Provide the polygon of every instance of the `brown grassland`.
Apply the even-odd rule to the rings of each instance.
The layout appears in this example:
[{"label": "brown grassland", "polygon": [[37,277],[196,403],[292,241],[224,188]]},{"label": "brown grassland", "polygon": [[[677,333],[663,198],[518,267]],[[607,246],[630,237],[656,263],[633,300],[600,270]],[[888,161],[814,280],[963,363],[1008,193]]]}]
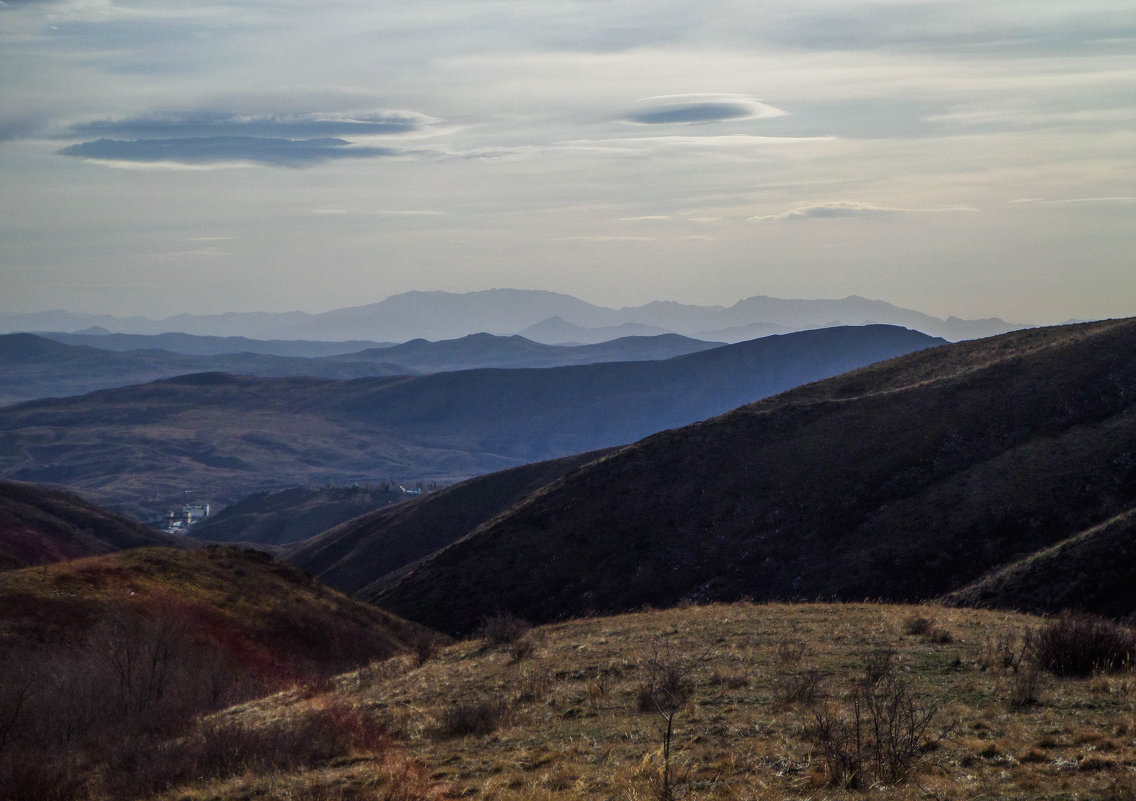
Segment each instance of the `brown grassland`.
[{"label": "brown grassland", "polygon": [[[211,781],[185,781],[159,796],[170,801],[238,799],[364,799],[465,798],[478,799],[753,799],[1136,799],[1136,678],[1127,668],[1073,679],[1037,672],[1025,643],[1047,623],[1041,618],[1001,611],[869,604],[754,604],[743,602],[671,609],[565,622],[393,657],[327,682],[233,707],[199,724],[248,732],[310,727],[313,716],[329,716],[355,731],[381,731],[377,739],[355,733],[333,758],[283,769],[235,771]],[[672,717],[669,769],[664,756],[667,717]],[[859,751],[851,724],[858,708],[862,725]]]}]

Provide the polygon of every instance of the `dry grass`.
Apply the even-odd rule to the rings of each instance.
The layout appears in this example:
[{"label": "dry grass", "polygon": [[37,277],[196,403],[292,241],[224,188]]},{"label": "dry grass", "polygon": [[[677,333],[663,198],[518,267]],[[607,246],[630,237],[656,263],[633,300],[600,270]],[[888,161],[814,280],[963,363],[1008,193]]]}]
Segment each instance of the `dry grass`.
[{"label": "dry grass", "polygon": [[[739,800],[830,798],[1131,798],[1136,779],[1136,683],[1126,674],[1080,678],[1048,678],[1036,703],[1014,703],[1017,666],[999,661],[997,647],[1041,626],[1040,619],[1007,613],[957,609],[871,605],[753,605],[745,603],[648,612],[541,627],[534,652],[521,662],[477,639],[454,644],[421,665],[411,654],[340,678],[327,692],[338,701],[375,716],[421,767],[424,776],[448,788],[447,796],[493,800],[605,798],[637,801],[662,797],[663,719],[639,709],[638,694],[650,675],[651,657],[662,652],[691,663],[689,697],[674,715],[670,786],[675,798]],[[881,671],[899,677],[919,704],[936,713],[920,740],[911,773],[903,780],[846,791],[830,773],[815,732],[819,709],[844,703],[848,692]],[[454,705],[499,704],[509,712],[485,734],[439,734]],[[310,701],[295,693],[232,710],[233,716],[272,719]],[[817,692],[788,700],[783,689],[786,676],[813,675],[823,678]],[[931,618],[953,635],[949,643],[908,632],[913,614]],[[245,797],[217,791],[215,798]]]}]

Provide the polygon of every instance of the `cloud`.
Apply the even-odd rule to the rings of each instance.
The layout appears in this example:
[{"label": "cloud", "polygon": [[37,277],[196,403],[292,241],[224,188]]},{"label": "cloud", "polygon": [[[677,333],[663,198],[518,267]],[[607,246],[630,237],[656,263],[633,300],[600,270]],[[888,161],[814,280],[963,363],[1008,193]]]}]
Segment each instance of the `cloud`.
[{"label": "cloud", "polygon": [[1089,197],[1058,199],[1051,200],[1039,198],[1023,198],[1007,201],[1011,204],[1030,204],[1050,206],[1102,205],[1129,205],[1136,204],[1136,196],[1106,196],[1102,197]]},{"label": "cloud", "polygon": [[294,139],[329,137],[384,135],[414,133],[437,120],[415,112],[395,111],[374,111],[362,113],[306,113],[246,115],[209,111],[193,112],[160,114],[122,119],[105,119],[76,123],[66,129],[65,138],[96,136],[102,138],[172,139],[194,137],[276,137]]},{"label": "cloud", "polygon": [[836,201],[801,207],[780,214],[755,216],[748,218],[750,222],[769,222],[792,221],[810,219],[854,218],[861,219],[887,219],[901,215],[949,212],[973,212],[977,209],[966,207],[950,207],[927,209],[919,209],[884,207],[858,202]]},{"label": "cloud", "polygon": [[746,95],[716,94],[682,94],[647,98],[640,101],[637,108],[626,115],[625,121],[647,125],[684,124],[694,124],[733,121],[782,116],[787,113]]},{"label": "cloud", "polygon": [[306,166],[338,159],[387,157],[402,154],[398,150],[380,147],[356,147],[346,140],[331,138],[296,140],[260,137],[213,136],[182,138],[121,140],[103,139],[73,145],[59,150],[60,154],[103,161],[145,163],[173,163],[194,165],[244,162],[295,167]]},{"label": "cloud", "polygon": [[444,212],[432,209],[404,209],[355,211],[339,208],[321,208],[312,210],[311,214],[319,216],[342,216],[357,215],[380,216],[416,217],[443,216]]}]

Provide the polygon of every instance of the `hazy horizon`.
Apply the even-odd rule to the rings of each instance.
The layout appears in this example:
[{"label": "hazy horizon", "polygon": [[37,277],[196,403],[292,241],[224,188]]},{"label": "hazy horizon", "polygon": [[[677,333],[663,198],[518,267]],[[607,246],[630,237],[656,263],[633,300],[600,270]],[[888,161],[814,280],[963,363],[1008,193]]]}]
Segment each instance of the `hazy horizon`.
[{"label": "hazy horizon", "polygon": [[[229,309],[216,312],[175,312],[169,315],[158,316],[142,314],[130,316],[143,317],[156,321],[186,315],[197,315],[208,316],[230,314],[277,314],[300,313],[316,316],[323,313],[378,305],[385,301],[403,295],[436,293],[454,295],[501,292],[527,292],[548,293],[575,298],[598,308],[619,311],[643,307],[655,303],[672,303],[696,307],[729,309],[737,304],[754,297],[764,297],[760,293],[735,299],[726,303],[706,304],[688,304],[672,298],[656,298],[642,303],[622,305],[609,305],[573,294],[538,288],[502,287],[494,287],[460,293],[442,289],[420,290],[410,290],[368,301],[359,301],[349,305],[311,311],[300,309],[284,309],[277,312],[271,312],[255,308]],[[107,316],[128,319],[129,315],[120,315],[63,308],[30,310],[26,312],[14,312],[0,306],[0,314],[46,314],[58,312],[86,316]],[[874,302],[882,302],[900,308],[904,308],[883,298],[871,298],[853,293],[839,297],[795,298],[775,298],[779,300],[809,302],[841,301],[856,298]],[[1005,320],[1009,322],[1025,325],[1042,324],[1032,321]],[[943,319],[962,316],[957,315],[944,315]],[[926,313],[921,309],[906,309],[912,311]]]},{"label": "hazy horizon", "polygon": [[814,299],[858,295],[934,315],[1039,324],[1136,315],[1136,7],[1120,0],[1004,2],[901,0],[740,3],[553,2],[303,3],[287,0],[186,4],[113,0],[10,0],[0,5],[0,308],[13,313],[58,310],[160,319],[183,313],[322,311],[367,304],[411,290],[465,292],[508,286],[560,292],[612,309],[662,300],[724,307],[751,296]]}]

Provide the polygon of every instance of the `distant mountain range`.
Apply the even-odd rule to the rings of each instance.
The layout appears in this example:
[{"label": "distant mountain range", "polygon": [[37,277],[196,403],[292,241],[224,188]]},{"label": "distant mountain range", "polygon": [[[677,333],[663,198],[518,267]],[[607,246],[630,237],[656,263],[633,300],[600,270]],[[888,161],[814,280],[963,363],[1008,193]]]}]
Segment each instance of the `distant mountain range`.
[{"label": "distant mountain range", "polygon": [[[436,342],[414,340],[398,345],[374,345],[361,351],[320,356],[284,355],[292,345],[298,354],[327,350],[332,343],[271,341],[208,337],[182,334],[146,335],[51,334],[43,336],[28,334],[0,334],[0,367],[5,381],[0,386],[0,405],[39,398],[66,396],[193,373],[213,372],[270,377],[305,376],[342,379],[426,373],[488,367],[506,368],[563,366],[611,361],[659,360],[708,349],[721,345],[671,334],[649,337],[628,337],[594,345],[558,346],[540,344],[524,338],[474,334],[459,339]],[[228,353],[219,348],[262,346],[275,353],[241,351]],[[105,351],[100,345],[111,339],[116,347]],[[179,351],[156,348],[159,343]]]},{"label": "distant mountain range", "polygon": [[658,361],[613,362],[541,369],[488,369],[350,380],[239,377],[218,373],[197,374],[67,398],[38,400],[0,408],[0,478],[67,486],[105,505],[145,518],[187,488],[220,505],[230,503],[251,492],[307,484],[371,483],[389,478],[448,482],[508,467],[631,442],[658,431],[703,419],[767,395],[870,363],[943,343],[923,334],[889,325],[822,329],[765,338]]},{"label": "distant mountain range", "polygon": [[4,376],[0,388],[0,405],[47,397],[64,397],[186,374],[213,371],[270,377],[309,376],[344,379],[373,376],[405,375],[416,371],[372,358],[353,362],[345,359],[330,360],[247,353],[232,353],[212,355],[190,355],[160,350],[111,351],[82,345],[70,345],[32,334],[0,334],[0,372]]},{"label": "distant mountain range", "polygon": [[[1025,331],[930,349],[795,389],[690,426],[660,433],[582,465],[479,523],[427,558],[380,577],[359,595],[404,616],[451,632],[468,632],[486,615],[503,610],[537,621],[703,600],[876,599],[917,602],[943,596],[958,603],[1019,607],[1041,611],[1078,608],[1121,616],[1136,613],[1131,541],[1136,497],[1136,318]],[[358,587],[366,560],[320,567],[333,583],[342,575]],[[355,553],[368,553],[366,525],[340,527]],[[379,517],[371,517],[376,544],[389,540],[391,527]],[[406,510],[397,537],[413,540],[412,507]]]},{"label": "distant mountain range", "polygon": [[290,340],[403,342],[412,339],[452,339],[479,332],[501,335],[519,334],[547,344],[589,344],[621,336],[674,333],[705,340],[735,342],[775,333],[842,325],[888,324],[910,328],[953,341],[997,334],[1020,327],[998,319],[965,320],[952,317],[945,320],[880,301],[853,296],[829,300],[782,299],[756,295],[729,306],[701,306],[658,301],[641,306],[615,309],[593,305],[569,295],[537,290],[494,289],[461,294],[444,292],[406,292],[377,303],[314,314],[253,312],[210,315],[183,314],[159,320],[140,317],[122,318],[57,311],[19,314],[0,313],[0,332],[74,332],[97,328],[122,334],[159,334],[174,332],[222,337],[249,337],[265,340]]}]

